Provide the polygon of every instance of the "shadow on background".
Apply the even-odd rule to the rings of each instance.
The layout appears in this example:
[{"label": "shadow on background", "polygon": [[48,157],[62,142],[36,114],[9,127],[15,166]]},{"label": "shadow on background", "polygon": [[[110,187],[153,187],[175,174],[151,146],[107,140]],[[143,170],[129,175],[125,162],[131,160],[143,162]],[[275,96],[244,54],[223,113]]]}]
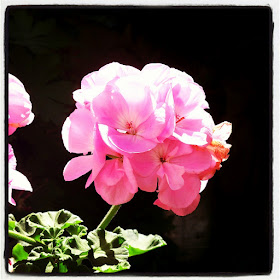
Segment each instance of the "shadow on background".
[{"label": "shadow on background", "polygon": [[228,141],[232,146],[229,159],[210,181],[195,212],[187,217],[178,217],[153,205],[156,194],[139,191],[131,201],[123,206],[108,228],[112,229],[119,225],[124,228],[136,228],[144,234],[155,233],[162,235],[169,245],[150,253],[130,259],[131,270],[123,274],[198,274],[202,273],[265,274],[271,272],[272,244],[272,193],[271,170],[272,159],[271,144],[272,127],[271,56],[272,45],[271,41],[272,31],[271,10],[267,8],[191,8],[187,7],[145,8],[59,7],[13,6],[6,10],[6,70],[19,78],[24,84],[31,98],[35,118],[32,124],[8,137],[8,141],[13,146],[18,163],[17,169],[26,175],[34,189],[33,193],[13,191],[17,206],[8,205],[7,213],[14,213],[17,220],[32,212],[65,209],[81,217],[90,230],[95,228],[110,207],[95,191],[93,185],[85,190],[86,175],[72,182],[65,182],[62,173],[65,164],[76,155],[68,153],[62,144],[61,131],[64,120],[76,108],[71,93],[80,87],[81,79],[90,72],[95,71],[106,64],[115,61],[141,69],[147,63],[160,62],[188,73],[204,88],[215,124],[227,120],[233,124],[233,133]]}]

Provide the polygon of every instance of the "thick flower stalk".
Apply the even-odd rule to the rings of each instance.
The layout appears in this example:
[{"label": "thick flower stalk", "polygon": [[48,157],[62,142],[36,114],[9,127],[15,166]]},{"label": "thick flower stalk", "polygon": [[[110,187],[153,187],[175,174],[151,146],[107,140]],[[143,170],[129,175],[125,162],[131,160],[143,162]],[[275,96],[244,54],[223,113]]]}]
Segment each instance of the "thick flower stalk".
[{"label": "thick flower stalk", "polygon": [[[24,127],[32,122],[34,118],[34,114],[31,110],[32,106],[29,95],[26,91],[21,81],[13,75],[9,74],[8,93],[9,91],[8,102],[8,134],[10,135],[14,133],[18,127]],[[8,200],[11,205],[16,205],[15,201],[12,197],[12,190],[14,189],[19,190],[32,191],[32,188],[27,178],[23,174],[16,170],[17,163],[12,146],[8,143],[8,166],[9,164],[8,173]]]},{"label": "thick flower stalk", "polygon": [[210,114],[205,110],[209,108],[203,89],[188,74],[162,64],[148,64],[141,71],[133,67],[122,65],[118,63],[110,63],[99,70],[89,74],[82,79],[81,89],[76,90],[73,94],[77,109],[66,119],[62,129],[62,136],[65,147],[70,152],[80,154],[69,161],[64,170],[64,180],[73,180],[89,172],[90,174],[86,183],[86,187],[90,186],[93,181],[97,192],[108,203],[112,205],[118,205],[128,202],[139,189],[149,192],[158,192],[158,198],[154,204],[166,210],[172,210],[175,214],[183,216],[193,212],[198,205],[200,198],[200,193],[205,187],[208,181],[221,166],[221,162],[227,159],[230,147],[226,142],[231,132],[231,123],[225,122],[216,126]]}]

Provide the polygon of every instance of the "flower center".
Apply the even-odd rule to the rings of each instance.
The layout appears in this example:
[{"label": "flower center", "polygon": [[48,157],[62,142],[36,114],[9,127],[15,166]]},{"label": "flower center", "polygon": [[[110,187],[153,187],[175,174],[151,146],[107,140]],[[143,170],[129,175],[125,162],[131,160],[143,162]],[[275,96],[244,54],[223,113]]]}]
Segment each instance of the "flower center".
[{"label": "flower center", "polygon": [[136,134],[136,130],[134,126],[133,125],[132,121],[128,122],[127,122],[125,126],[125,127],[127,130],[127,132],[125,133],[135,135]]},{"label": "flower center", "polygon": [[163,162],[167,162],[166,157],[160,157],[160,162],[165,163]]}]

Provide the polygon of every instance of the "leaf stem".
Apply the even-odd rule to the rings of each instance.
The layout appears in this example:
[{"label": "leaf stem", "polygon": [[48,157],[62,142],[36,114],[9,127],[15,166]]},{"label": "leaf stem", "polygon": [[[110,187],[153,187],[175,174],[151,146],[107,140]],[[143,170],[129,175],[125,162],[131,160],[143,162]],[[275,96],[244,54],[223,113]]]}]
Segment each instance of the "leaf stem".
[{"label": "leaf stem", "polygon": [[50,252],[51,251],[47,246],[47,245],[30,237],[24,235],[20,233],[10,230],[8,232],[9,237],[26,242],[32,245],[42,246]]},{"label": "leaf stem", "polygon": [[97,227],[97,229],[105,229],[111,221],[113,218],[117,213],[121,206],[122,205],[112,205],[111,207],[105,216]]}]

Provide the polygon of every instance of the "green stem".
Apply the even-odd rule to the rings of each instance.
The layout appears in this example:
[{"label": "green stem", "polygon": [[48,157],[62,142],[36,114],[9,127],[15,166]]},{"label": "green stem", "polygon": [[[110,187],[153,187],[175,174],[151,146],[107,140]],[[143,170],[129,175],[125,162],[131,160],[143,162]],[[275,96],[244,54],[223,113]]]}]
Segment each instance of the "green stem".
[{"label": "green stem", "polygon": [[50,252],[51,251],[47,246],[47,245],[30,237],[24,235],[20,233],[10,230],[8,232],[9,237],[26,242],[32,245],[38,246],[42,246]]},{"label": "green stem", "polygon": [[121,205],[113,205],[109,210],[103,219],[97,227],[97,229],[102,228],[100,229],[105,229],[111,221],[118,211],[120,209]]}]

